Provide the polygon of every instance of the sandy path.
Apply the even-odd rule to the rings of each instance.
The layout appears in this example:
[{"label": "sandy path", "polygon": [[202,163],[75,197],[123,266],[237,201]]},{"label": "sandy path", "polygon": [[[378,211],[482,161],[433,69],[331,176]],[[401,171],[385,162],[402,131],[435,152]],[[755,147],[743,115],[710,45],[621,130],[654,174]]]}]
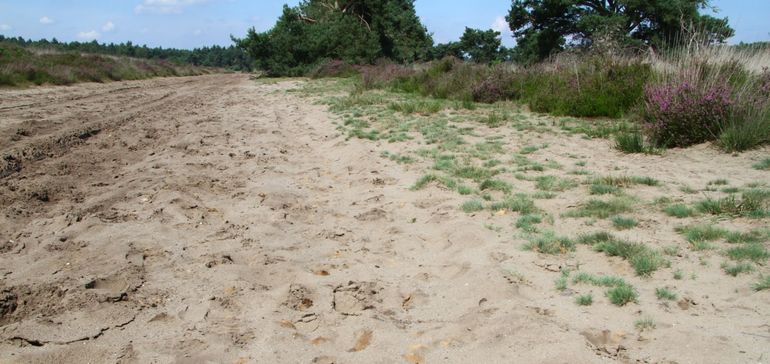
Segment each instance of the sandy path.
[{"label": "sandy path", "polygon": [[[681,362],[742,362],[768,351],[763,336],[714,337],[698,332],[718,311],[705,308],[680,314],[710,317],[666,331],[664,339],[681,335],[678,343],[657,342],[620,331],[614,322],[631,310],[626,307],[600,311],[570,307],[561,312],[551,276],[535,279],[536,272],[571,262],[535,260],[507,237],[483,227],[484,219],[459,212],[457,195],[436,188],[414,193],[407,189],[420,175],[380,156],[371,143],[340,137],[324,108],[284,92],[298,83],[259,84],[242,75],[209,76],[0,92],[0,150],[6,157],[2,182],[0,228],[0,362],[203,362],[244,363],[538,362],[563,363],[677,359]],[[738,323],[755,326],[768,311],[748,305]],[[705,344],[679,356],[672,350],[697,339]]]}]

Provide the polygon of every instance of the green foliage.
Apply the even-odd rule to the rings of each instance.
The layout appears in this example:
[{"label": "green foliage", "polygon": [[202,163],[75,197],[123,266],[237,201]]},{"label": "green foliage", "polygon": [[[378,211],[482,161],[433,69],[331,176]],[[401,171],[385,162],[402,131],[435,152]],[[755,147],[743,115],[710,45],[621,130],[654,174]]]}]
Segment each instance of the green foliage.
[{"label": "green foliage", "polygon": [[628,218],[620,216],[614,216],[611,220],[615,228],[619,230],[627,230],[636,227],[639,222],[632,218]]},{"label": "green foliage", "polygon": [[492,210],[505,210],[513,212],[519,212],[523,214],[531,214],[537,212],[538,210],[534,203],[530,198],[522,194],[518,194],[514,196],[506,196],[504,200],[502,201],[491,204],[489,208]]},{"label": "green foliage", "polygon": [[479,189],[483,191],[487,190],[491,190],[500,191],[507,194],[511,192],[513,187],[507,182],[501,180],[491,179],[486,179],[479,185]]},{"label": "green foliage", "polygon": [[520,229],[524,230],[526,232],[536,232],[537,228],[534,225],[542,223],[542,217],[539,215],[531,214],[527,214],[519,217],[516,222],[515,226]]},{"label": "green foliage", "polygon": [[677,294],[667,288],[656,288],[655,293],[656,293],[656,297],[661,300],[672,300],[672,301],[677,299]]},{"label": "green foliage", "polygon": [[531,238],[529,242],[523,246],[525,250],[530,250],[546,254],[562,254],[575,250],[575,244],[570,238],[558,236],[552,231],[546,231],[538,236]]},{"label": "green foliage", "polygon": [[766,158],[753,164],[753,168],[759,170],[770,170],[770,158]]},{"label": "green foliage", "polygon": [[637,330],[641,331],[650,330],[656,328],[656,324],[655,324],[653,319],[648,317],[636,320],[634,324]]},{"label": "green foliage", "polygon": [[592,305],[593,301],[593,295],[589,293],[589,294],[580,295],[576,297],[576,304],[580,305],[581,306],[588,306]]},{"label": "green foliage", "polygon": [[695,207],[700,212],[715,215],[728,215],[758,218],[770,216],[770,190],[762,189],[750,189],[742,192],[740,199],[733,195],[728,196],[717,200],[708,198],[697,203]]},{"label": "green foliage", "polygon": [[607,218],[613,215],[629,212],[633,204],[633,200],[627,197],[616,197],[607,201],[595,199],[590,200],[582,206],[566,213],[565,216],[570,217],[584,217]]},{"label": "green foliage", "polygon": [[608,299],[609,297],[610,302],[618,306],[624,306],[629,303],[637,302],[638,298],[638,294],[636,290],[632,286],[625,284],[608,289],[607,294]]},{"label": "green foliage", "polygon": [[627,132],[616,134],[615,139],[615,148],[625,153],[632,154],[642,153],[647,154],[653,154],[659,152],[651,145],[645,143],[643,135],[637,131],[633,131],[631,132]]},{"label": "green foliage", "polygon": [[730,259],[738,261],[748,260],[757,263],[762,263],[766,261],[770,258],[770,253],[762,244],[754,243],[750,243],[729,248],[726,252],[727,255]]},{"label": "green foliage", "polygon": [[502,46],[500,37],[501,33],[491,29],[485,31],[466,27],[459,43],[461,52],[467,55],[473,61],[479,63],[484,63],[488,64],[494,61],[502,61],[505,56],[505,50]]},{"label": "green foliage", "polygon": [[746,262],[740,262],[735,264],[723,263],[721,267],[728,275],[735,277],[743,273],[748,273],[752,272],[756,269],[753,264]]},{"label": "green foliage", "polygon": [[484,207],[483,202],[482,202],[478,200],[471,200],[466,202],[461,205],[461,208],[464,212],[469,213],[480,211],[484,209]]},{"label": "green foliage", "polygon": [[708,39],[718,43],[732,36],[734,32],[727,24],[727,19],[719,19],[706,15],[699,14],[699,10],[709,4],[707,0],[680,0],[658,1],[648,0],[625,2],[620,7],[616,2],[567,0],[558,1],[538,0],[514,0],[506,18],[519,46],[515,55],[516,59],[523,62],[531,62],[544,59],[565,48],[568,38],[583,46],[600,45],[607,41],[624,45],[653,45],[660,46],[681,38],[682,24],[700,24]]},{"label": "green foliage", "polygon": [[434,174],[428,174],[419,178],[417,182],[410,188],[413,190],[419,190],[425,187],[432,182],[436,182],[445,187],[451,189],[457,188],[457,183],[455,180],[448,177]]},{"label": "green foliage", "polygon": [[204,69],[164,61],[142,60],[72,52],[35,52],[31,49],[24,48],[5,42],[0,42],[0,86],[17,86],[50,84],[59,85],[67,85],[79,82],[102,82],[122,80],[133,80],[154,77],[162,77],[196,75],[207,73]]},{"label": "green foliage", "polygon": [[648,276],[665,264],[665,260],[660,255],[643,244],[637,243],[633,243],[614,239],[594,245],[594,251],[603,252],[609,256],[617,256],[629,261],[634,268],[637,275],[642,276]]},{"label": "green foliage", "polygon": [[752,289],[756,291],[759,291],[766,290],[770,289],[770,275],[766,275],[765,277],[763,274],[758,282],[752,285]]},{"label": "green foliage", "polygon": [[284,6],[283,12],[274,27],[266,32],[259,33],[252,27],[245,38],[237,40],[237,44],[255,59],[259,68],[273,75],[291,76],[302,75],[324,60],[335,59],[351,64],[373,63],[377,58],[386,58],[399,62],[408,62],[427,58],[433,40],[417,17],[412,0],[344,0],[340,1],[318,0],[307,0],[294,7]]},{"label": "green foliage", "polygon": [[694,210],[687,206],[682,204],[675,204],[665,207],[664,211],[667,215],[679,218],[684,218],[693,216],[695,212]]},{"label": "green foliage", "polygon": [[561,192],[573,188],[577,186],[577,182],[573,180],[569,179],[565,179],[559,178],[555,176],[550,175],[548,176],[540,176],[536,178],[536,188],[540,190],[547,191],[556,191]]},{"label": "green foliage", "polygon": [[618,62],[600,57],[589,57],[570,65],[557,65],[544,64],[531,67],[520,75],[521,97],[533,111],[561,115],[584,117],[595,117],[602,116],[614,118],[621,117],[642,99],[644,86],[652,74],[651,66],[637,62]]},{"label": "green foliage", "polygon": [[607,242],[615,240],[615,237],[611,234],[607,232],[597,232],[589,234],[582,234],[578,236],[578,243],[582,244],[593,245],[600,243]]},{"label": "green foliage", "polygon": [[171,62],[176,65],[186,64],[195,66],[224,68],[239,71],[248,71],[252,69],[253,61],[243,50],[235,46],[224,47],[220,46],[197,48],[192,50],[155,47],[151,48],[145,45],[136,45],[130,42],[116,44],[112,43],[108,44],[95,41],[87,42],[61,42],[55,39],[51,40],[44,39],[36,41],[26,40],[20,37],[16,38],[6,38],[0,34],[1,48],[18,47],[49,52],[80,54],[105,55],[127,57]]}]

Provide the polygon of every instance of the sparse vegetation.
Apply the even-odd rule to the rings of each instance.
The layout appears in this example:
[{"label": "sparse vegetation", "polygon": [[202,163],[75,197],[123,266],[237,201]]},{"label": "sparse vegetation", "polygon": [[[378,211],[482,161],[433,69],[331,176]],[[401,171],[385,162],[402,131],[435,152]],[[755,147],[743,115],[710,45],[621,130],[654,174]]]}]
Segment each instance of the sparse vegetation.
[{"label": "sparse vegetation", "polygon": [[759,170],[770,170],[770,158],[766,158],[760,161],[753,164],[753,168]]},{"label": "sparse vegetation", "polygon": [[738,276],[739,274],[752,272],[756,269],[752,263],[743,262],[732,264],[724,262],[721,266],[724,271],[728,274],[734,277]]},{"label": "sparse vegetation", "polygon": [[590,294],[585,294],[577,296],[576,299],[576,304],[580,305],[581,306],[589,306],[593,304],[593,295],[589,293]]},{"label": "sparse vegetation", "polygon": [[680,218],[684,218],[693,216],[695,212],[692,208],[682,204],[674,204],[666,207],[664,210],[665,213],[670,216]]},{"label": "sparse vegetation", "polygon": [[575,250],[575,242],[566,237],[558,236],[552,231],[546,231],[536,236],[532,237],[528,243],[524,245],[524,249],[546,254],[563,254]]},{"label": "sparse vegetation", "polygon": [[622,284],[615,287],[611,288],[607,291],[607,297],[609,298],[610,302],[618,306],[624,306],[629,303],[633,303],[638,302],[638,294],[636,290],[631,286],[626,284]]},{"label": "sparse vegetation", "polygon": [[638,221],[634,219],[620,216],[614,216],[611,220],[615,228],[619,230],[626,230],[634,228],[638,225]]},{"label": "sparse vegetation", "polygon": [[571,217],[584,217],[607,218],[613,215],[630,212],[633,202],[631,198],[626,197],[616,197],[606,201],[604,200],[592,199],[582,206],[574,210],[567,212],[564,216]]},{"label": "sparse vegetation", "polygon": [[656,296],[659,300],[668,300],[673,301],[677,299],[677,297],[676,293],[675,293],[669,289],[664,287],[665,288],[656,288],[655,292]]},{"label": "sparse vegetation", "polygon": [[770,275],[763,275],[762,277],[761,275],[759,281],[752,285],[752,289],[756,291],[770,290]]},{"label": "sparse vegetation", "polygon": [[648,317],[640,319],[634,322],[634,324],[637,330],[641,331],[645,331],[649,330],[654,329],[656,328],[656,324],[655,324],[653,319]]}]

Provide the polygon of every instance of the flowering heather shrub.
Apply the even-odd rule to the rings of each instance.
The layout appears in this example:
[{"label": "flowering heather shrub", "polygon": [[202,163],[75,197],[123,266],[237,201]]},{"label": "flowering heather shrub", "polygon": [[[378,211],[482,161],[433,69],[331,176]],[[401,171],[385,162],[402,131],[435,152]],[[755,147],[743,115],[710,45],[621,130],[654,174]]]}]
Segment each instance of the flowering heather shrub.
[{"label": "flowering heather shrub", "polygon": [[660,84],[652,84],[645,87],[644,95],[645,99],[642,115],[643,126],[653,142],[659,146],[672,147],[683,147],[716,139],[723,125],[730,119],[733,112],[732,87],[725,81],[711,83],[704,80],[695,82],[681,81],[676,81]]}]

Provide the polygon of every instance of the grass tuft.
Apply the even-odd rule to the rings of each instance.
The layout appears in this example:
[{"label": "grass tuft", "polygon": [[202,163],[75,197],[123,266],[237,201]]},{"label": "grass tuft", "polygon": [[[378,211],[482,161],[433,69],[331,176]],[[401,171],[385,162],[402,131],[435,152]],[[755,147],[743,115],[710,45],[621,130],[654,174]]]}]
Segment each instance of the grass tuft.
[{"label": "grass tuft", "polygon": [[581,306],[588,306],[592,305],[593,301],[593,295],[589,293],[589,294],[580,295],[576,297],[576,304],[580,305]]},{"label": "grass tuft", "polygon": [[619,230],[626,230],[631,229],[638,226],[638,221],[632,218],[628,218],[620,216],[614,216],[611,220],[615,228]]},{"label": "grass tuft", "polygon": [[461,210],[467,213],[470,213],[480,211],[484,209],[484,206],[482,201],[476,200],[471,200],[464,203],[460,206]]},{"label": "grass tuft", "polygon": [[752,167],[755,169],[760,170],[770,170],[770,158],[766,158],[754,164],[753,165]]},{"label": "grass tuft", "polygon": [[693,216],[695,212],[692,208],[682,204],[675,204],[667,206],[663,211],[669,216],[680,218],[684,218]]},{"label": "grass tuft", "polygon": [[584,205],[565,214],[568,217],[584,217],[607,218],[613,215],[629,212],[631,210],[633,203],[633,199],[626,197],[617,197],[607,201],[595,199],[590,200]]},{"label": "grass tuft", "polygon": [[731,276],[735,277],[742,273],[748,273],[754,271],[755,269],[754,265],[746,262],[742,262],[734,264],[730,264],[725,262],[720,266],[724,271]]},{"label": "grass tuft", "polygon": [[765,276],[763,275],[764,276],[760,276],[760,280],[756,283],[752,285],[752,289],[756,291],[769,290],[770,288],[770,275]]},{"label": "grass tuft", "polygon": [[660,300],[670,300],[672,301],[677,299],[677,295],[674,292],[667,288],[656,288],[655,293],[656,293],[656,297]]},{"label": "grass tuft", "polygon": [[524,245],[524,249],[546,254],[550,254],[554,255],[559,254],[563,254],[575,250],[575,244],[570,238],[558,236],[552,231],[546,231],[538,236],[531,238],[529,242]]},{"label": "grass tuft", "polygon": [[610,289],[607,292],[607,297],[609,298],[610,302],[618,306],[624,306],[629,303],[636,302],[638,301],[638,294],[636,290],[631,286],[626,284],[622,284]]}]

